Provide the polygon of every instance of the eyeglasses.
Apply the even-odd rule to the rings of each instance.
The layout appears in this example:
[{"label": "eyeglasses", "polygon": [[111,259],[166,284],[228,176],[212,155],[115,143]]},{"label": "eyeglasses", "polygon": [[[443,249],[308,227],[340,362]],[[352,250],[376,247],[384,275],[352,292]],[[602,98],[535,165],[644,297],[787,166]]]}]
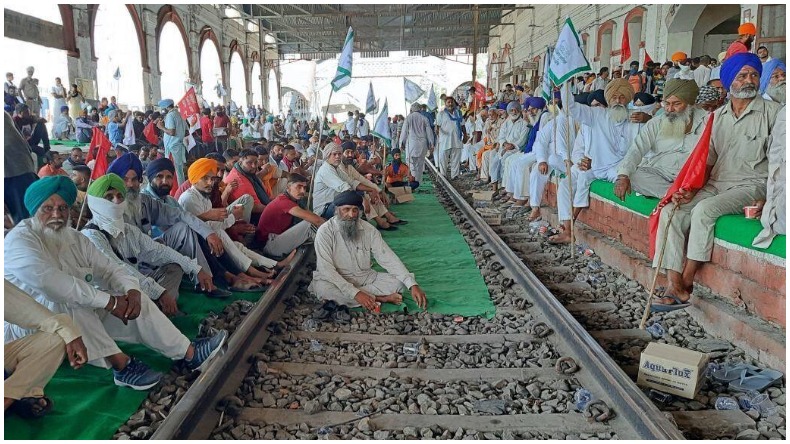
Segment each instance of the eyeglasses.
[{"label": "eyeglasses", "polygon": [[65,205],[61,205],[56,207],[55,206],[47,205],[48,206],[43,206],[40,208],[43,213],[48,215],[51,214],[55,213],[56,210],[60,212],[61,213],[65,213],[69,210],[69,206]]}]

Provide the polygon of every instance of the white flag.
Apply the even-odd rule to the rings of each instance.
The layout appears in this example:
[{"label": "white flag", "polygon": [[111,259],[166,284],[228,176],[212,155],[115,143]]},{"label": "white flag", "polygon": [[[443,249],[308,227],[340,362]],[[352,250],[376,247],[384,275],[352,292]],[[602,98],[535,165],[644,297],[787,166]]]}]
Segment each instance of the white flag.
[{"label": "white flag", "polygon": [[410,102],[414,102],[418,100],[425,92],[414,82],[404,77],[404,85],[405,97],[406,101]]},{"label": "white flag", "polygon": [[369,85],[369,90],[366,102],[366,114],[374,114],[377,109],[377,103],[374,94],[373,90],[372,83],[371,81]]},{"label": "white flag", "polygon": [[549,70],[552,53],[551,48],[548,48],[545,56],[544,57],[544,69],[542,79],[542,89],[541,94],[544,99],[547,103],[551,103],[553,87],[552,86],[552,81]]},{"label": "white flag", "polygon": [[133,124],[133,112],[129,112],[127,120],[125,127],[124,135],[123,144],[128,146],[133,145],[137,142],[136,141]]},{"label": "white flag", "polygon": [[349,27],[340,58],[335,76],[331,83],[334,92],[338,91],[342,88],[346,86],[351,82],[352,72],[353,50],[354,33],[352,28]]},{"label": "white flag", "polygon": [[572,78],[575,74],[591,70],[590,65],[582,49],[581,42],[570,18],[567,18],[552,55],[549,70],[549,74],[554,84],[559,85]]},{"label": "white flag", "polygon": [[383,108],[376,121],[372,134],[377,137],[383,140],[387,147],[391,147],[392,145],[391,135],[388,120],[387,122],[388,114],[388,104],[385,98],[385,103]]},{"label": "white flag", "polygon": [[429,111],[434,111],[438,109],[437,100],[434,90],[434,86],[432,83],[429,93],[429,95],[427,103],[427,107]]}]

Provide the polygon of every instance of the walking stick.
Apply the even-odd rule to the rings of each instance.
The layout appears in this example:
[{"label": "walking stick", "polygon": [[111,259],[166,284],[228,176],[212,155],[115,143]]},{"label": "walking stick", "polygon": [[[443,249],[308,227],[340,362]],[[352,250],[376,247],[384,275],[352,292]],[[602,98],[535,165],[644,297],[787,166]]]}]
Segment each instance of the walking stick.
[{"label": "walking stick", "polygon": [[[570,237],[571,259],[575,259],[575,222],[573,202],[574,201],[572,176],[571,171],[571,167],[569,163],[565,161],[566,168],[566,172],[569,188],[571,209],[570,232]],[[566,151],[568,160],[570,161],[572,156],[570,142],[570,125],[569,104],[564,104],[563,108],[566,116],[566,134],[565,138],[566,142]],[[565,85],[567,93],[566,96],[573,100],[569,90],[569,85],[566,81]]]},{"label": "walking stick", "polygon": [[671,221],[679,205],[673,202],[673,207],[669,215],[663,234],[663,242],[661,246],[656,268],[646,302],[644,312],[638,329],[644,329],[648,318],[650,314],[650,307],[652,298],[654,293],[664,254],[667,242],[667,236]]}]

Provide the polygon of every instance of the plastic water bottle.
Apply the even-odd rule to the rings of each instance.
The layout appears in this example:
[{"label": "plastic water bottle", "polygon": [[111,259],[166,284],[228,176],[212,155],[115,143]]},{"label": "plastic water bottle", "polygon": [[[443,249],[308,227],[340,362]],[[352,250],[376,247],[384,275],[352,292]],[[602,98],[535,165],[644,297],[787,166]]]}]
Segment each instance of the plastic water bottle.
[{"label": "plastic water bottle", "polygon": [[738,410],[739,406],[738,402],[734,399],[730,397],[719,396],[715,401],[715,410]]},{"label": "plastic water bottle", "polygon": [[665,334],[665,331],[664,327],[658,322],[653,323],[653,324],[646,328],[646,331],[650,333],[653,338],[656,339],[662,338]]},{"label": "plastic water bottle", "polygon": [[317,321],[315,319],[309,318],[305,319],[302,325],[302,328],[304,331],[313,332],[317,331],[318,325]]},{"label": "plastic water bottle", "polygon": [[574,395],[574,400],[577,410],[583,411],[586,407],[592,400],[592,395],[587,389],[583,388],[578,388]]},{"label": "plastic water bottle", "polygon": [[408,356],[411,357],[416,356],[418,355],[419,347],[419,343],[413,342],[415,343],[404,343],[402,352],[404,356]]},{"label": "plastic water bottle", "polygon": [[321,344],[318,340],[312,339],[310,341],[310,351],[313,352],[320,352],[323,348]]}]

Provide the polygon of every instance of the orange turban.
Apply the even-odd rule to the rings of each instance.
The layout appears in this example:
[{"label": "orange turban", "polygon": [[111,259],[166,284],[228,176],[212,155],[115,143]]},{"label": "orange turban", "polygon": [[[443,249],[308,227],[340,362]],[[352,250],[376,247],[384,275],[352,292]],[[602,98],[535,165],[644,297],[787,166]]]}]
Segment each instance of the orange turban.
[{"label": "orange turban", "polygon": [[754,24],[749,22],[743,24],[738,27],[738,34],[741,35],[756,35],[756,28]]},{"label": "orange turban", "polygon": [[674,53],[671,57],[671,61],[675,62],[679,62],[687,59],[688,57],[686,53],[679,51]]},{"label": "orange turban", "polygon": [[212,175],[216,176],[218,172],[218,166],[217,161],[207,158],[202,158],[195,161],[188,169],[188,179],[193,185],[199,181],[204,177],[208,175]]}]

